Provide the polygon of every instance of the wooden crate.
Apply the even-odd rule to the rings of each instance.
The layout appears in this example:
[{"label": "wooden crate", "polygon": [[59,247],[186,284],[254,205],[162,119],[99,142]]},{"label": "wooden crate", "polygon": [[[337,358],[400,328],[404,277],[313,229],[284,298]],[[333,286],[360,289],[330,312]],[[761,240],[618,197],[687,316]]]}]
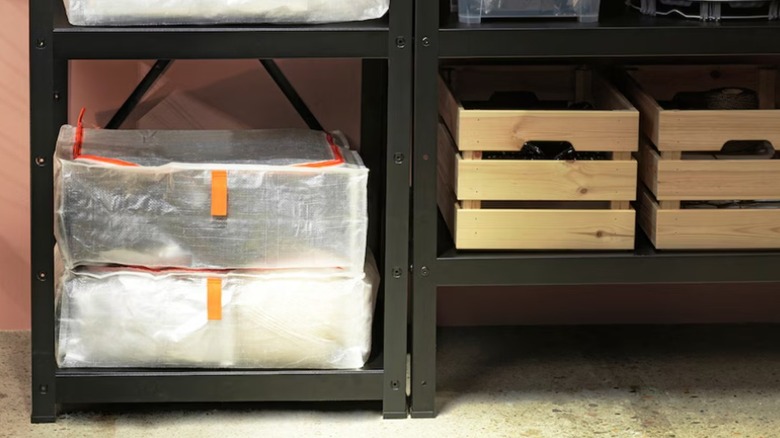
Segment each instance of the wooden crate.
[{"label": "wooden crate", "polygon": [[[669,67],[645,67],[633,72],[627,82],[626,93],[640,110],[642,130],[646,135],[639,152],[640,178],[646,187],[639,196],[639,223],[658,249],[759,249],[780,248],[780,209],[758,208],[723,209],[703,209],[681,208],[682,201],[767,200],[780,200],[780,159],[708,159],[704,156],[690,156],[688,152],[719,152],[727,142],[737,140],[764,140],[780,148],[780,110],[776,110],[776,71],[747,66],[725,68],[706,66],[693,68]],[[760,109],[756,110],[664,110],[657,100],[667,100],[678,91],[700,91],[733,86],[758,90]]]},{"label": "wooden crate", "polygon": [[[634,245],[635,213],[629,203],[636,198],[637,163],[630,157],[638,142],[638,113],[617,90],[597,76],[570,68],[548,69],[521,70],[458,71],[455,87],[473,84],[473,88],[465,87],[464,95],[477,100],[490,90],[476,90],[487,84],[505,90],[531,90],[541,99],[570,100],[591,100],[599,109],[591,111],[571,110],[466,110],[456,97],[461,95],[442,80],[440,84],[440,111],[444,122],[439,127],[438,140],[439,206],[451,231],[458,249],[589,250],[632,249]],[[483,160],[482,153],[488,151],[518,151],[526,142],[535,141],[568,141],[579,151],[611,152],[611,160],[585,161],[526,160],[517,159]]]}]

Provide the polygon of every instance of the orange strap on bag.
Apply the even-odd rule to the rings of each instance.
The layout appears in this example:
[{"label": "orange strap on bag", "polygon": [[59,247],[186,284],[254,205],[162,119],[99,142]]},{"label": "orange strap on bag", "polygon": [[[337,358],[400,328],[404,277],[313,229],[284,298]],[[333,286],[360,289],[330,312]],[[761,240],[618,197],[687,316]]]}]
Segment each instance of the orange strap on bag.
[{"label": "orange strap on bag", "polygon": [[345,163],[345,160],[338,145],[337,146],[333,138],[330,134],[327,134],[326,137],[334,157],[333,159],[324,161],[305,163],[296,165],[293,167],[319,168],[337,166]]},{"label": "orange strap on bag", "polygon": [[211,183],[211,215],[215,217],[227,217],[228,213],[228,194],[227,171],[221,170],[216,170],[211,173],[212,180]]},{"label": "orange strap on bag", "polygon": [[137,164],[117,159],[86,154],[82,154],[82,150],[84,137],[84,131],[83,120],[86,110],[84,107],[80,111],[77,122],[75,137],[72,151],[73,159],[83,159],[110,164],[120,166],[135,167],[139,166]]},{"label": "orange strap on bag", "polygon": [[83,141],[83,119],[85,114],[86,108],[82,107],[77,120],[77,124],[74,143],[73,148],[73,158],[75,159],[81,157],[81,152]]},{"label": "orange strap on bag", "polygon": [[217,321],[222,320],[222,280],[218,278],[208,278],[207,283],[207,312],[209,321]]}]

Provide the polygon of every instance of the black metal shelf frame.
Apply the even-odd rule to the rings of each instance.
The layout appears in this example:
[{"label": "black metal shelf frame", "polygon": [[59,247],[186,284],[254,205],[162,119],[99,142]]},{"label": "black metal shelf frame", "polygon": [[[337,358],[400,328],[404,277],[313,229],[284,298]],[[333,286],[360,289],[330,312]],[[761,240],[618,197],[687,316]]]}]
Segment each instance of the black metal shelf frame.
[{"label": "black metal shelf frame", "polygon": [[[55,422],[60,404],[79,403],[382,400],[384,418],[407,418],[406,384],[409,205],[409,183],[411,148],[413,0],[393,0],[389,16],[368,22],[310,26],[243,26],[83,28],[68,25],[61,0],[30,0],[31,178],[32,422]],[[57,368],[55,356],[53,165],[53,152],[59,128],[68,121],[68,62],[75,59],[232,59],[313,58],[363,58],[362,144],[365,163],[370,167],[369,241],[375,250],[383,278],[379,338],[375,338],[372,360],[364,369],[329,371],[279,370],[127,370],[105,369],[71,370]]]},{"label": "black metal shelf frame", "polygon": [[706,23],[640,16],[614,2],[603,0],[601,23],[553,21],[484,22],[480,25],[460,25],[455,14],[440,13],[440,5],[433,1],[417,1],[415,15],[413,216],[412,331],[411,416],[421,418],[436,416],[436,315],[437,287],[444,286],[486,285],[547,285],[744,282],[780,282],[780,252],[656,252],[640,231],[637,240],[637,249],[629,252],[495,252],[457,251],[438,212],[437,203],[437,134],[438,112],[437,77],[441,60],[457,58],[482,59],[509,63],[654,61],[675,62],[694,62],[701,59],[739,60],[758,59],[780,60],[780,22]]},{"label": "black metal shelf frame", "polygon": [[[301,26],[279,25],[256,26],[244,25],[200,26],[110,27],[83,27],[73,26],[68,23],[62,0],[54,0],[53,8],[49,14],[53,18],[46,23],[53,23],[53,36],[56,41],[54,52],[55,57],[67,59],[207,59],[272,58],[299,58],[310,57],[337,58],[387,58],[396,47],[395,37],[411,38],[411,15],[398,16],[405,9],[411,9],[406,0],[392,5],[393,11],[400,11],[385,18],[361,22]],[[388,44],[388,32],[394,35],[392,44]],[[402,27],[409,27],[409,33],[403,31]],[[48,2],[40,7],[49,9]]]}]

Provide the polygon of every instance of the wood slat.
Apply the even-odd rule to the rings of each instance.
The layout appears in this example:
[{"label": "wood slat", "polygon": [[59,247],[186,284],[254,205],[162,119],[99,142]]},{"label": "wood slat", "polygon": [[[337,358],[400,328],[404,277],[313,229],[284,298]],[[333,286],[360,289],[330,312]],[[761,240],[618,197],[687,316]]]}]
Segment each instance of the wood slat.
[{"label": "wood slat", "polygon": [[592,80],[592,98],[597,109],[604,110],[617,110],[630,111],[639,117],[639,112],[623,94],[609,82],[599,75],[593,75]]},{"label": "wood slat", "polygon": [[646,187],[644,187],[639,191],[638,200],[638,223],[653,244],[657,246],[656,240],[657,236],[656,229],[656,220],[659,207]]},{"label": "wood slat", "polygon": [[446,183],[448,187],[454,194],[457,180],[457,168],[456,161],[458,153],[445,126],[440,123],[438,127],[437,146],[437,153],[438,157],[437,166],[437,170],[440,178]]},{"label": "wood slat", "polygon": [[458,176],[456,192],[459,200],[506,200],[529,201],[533,200],[554,201],[560,200],[577,201],[627,201],[634,200],[636,195],[637,164],[634,160],[618,161],[574,161],[498,160],[457,160]]},{"label": "wood slat", "polygon": [[455,215],[455,203],[457,202],[454,191],[456,178],[456,168],[455,161],[457,152],[447,129],[441,122],[438,127],[437,148],[438,161],[437,162],[437,203],[444,219],[453,236],[456,234]]},{"label": "wood slat", "polygon": [[640,114],[640,129],[643,134],[648,137],[653,144],[657,145],[660,137],[660,115],[663,110],[656,100],[641,87],[631,76],[626,75],[622,78],[625,83],[625,91],[626,95],[631,102],[638,110]]},{"label": "wood slat", "polygon": [[662,160],[658,161],[658,169],[656,197],[660,200],[740,200],[780,199],[780,160]]},{"label": "wood slat", "polygon": [[[617,162],[626,161],[632,161],[632,152],[613,152],[611,157],[613,161]],[[613,200],[610,204],[610,208],[614,210],[626,210],[630,208],[630,200]],[[636,193],[637,175],[638,170],[636,162],[634,160],[634,172],[632,188],[634,189],[634,193]],[[636,196],[635,195],[631,197],[631,200],[635,200]]]},{"label": "wood slat", "polygon": [[639,178],[653,194],[657,194],[658,180],[658,162],[660,157],[646,137],[640,143],[639,156]]},{"label": "wood slat", "polygon": [[657,210],[655,234],[656,232],[655,246],[660,249],[767,249],[780,248],[780,209],[686,209],[684,210]]},{"label": "wood slat", "polygon": [[458,100],[455,98],[450,89],[442,77],[439,77],[439,90],[438,97],[439,101],[438,106],[439,114],[452,137],[457,142],[459,134],[459,120],[463,109]]},{"label": "wood slat", "polygon": [[[462,153],[462,160],[458,160],[458,164],[463,163],[475,162],[480,162],[482,158],[482,151],[467,151]],[[465,199],[462,203],[463,208],[470,209],[477,209],[481,208],[481,202],[480,198],[476,197],[470,197]],[[463,176],[460,173],[460,167],[458,167],[458,187]]]},{"label": "wood slat", "polygon": [[576,111],[512,110],[462,110],[459,122],[459,134],[456,139],[460,151],[482,150],[497,151],[518,151],[527,141],[569,141],[577,151],[633,151],[637,149],[639,115],[629,111]]},{"label": "wood slat", "polygon": [[580,68],[575,71],[575,100],[578,102],[589,102],[593,100],[593,75],[591,70],[584,68]]},{"label": "wood slat", "polygon": [[456,216],[455,214],[457,201],[453,192],[447,187],[446,183],[439,177],[438,181],[437,198],[437,203],[445,222],[453,236],[457,236],[456,220]]},{"label": "wood slat", "polygon": [[[679,151],[664,151],[660,153],[659,167],[662,160],[681,160],[683,154]],[[676,209],[680,209],[681,204],[679,200],[674,200],[662,199],[659,203],[661,209],[667,210]],[[658,196],[656,193],[656,199]]]},{"label": "wood slat", "polygon": [[632,249],[634,245],[635,219],[635,211],[597,210],[470,210],[458,209],[456,213],[457,232],[456,247],[460,249],[515,249],[538,250],[605,250]]},{"label": "wood slat", "polygon": [[674,110],[661,112],[659,122],[659,136],[658,141],[654,142],[660,151],[720,151],[727,141],[738,140],[765,140],[773,144],[776,148],[780,148],[780,110]]}]

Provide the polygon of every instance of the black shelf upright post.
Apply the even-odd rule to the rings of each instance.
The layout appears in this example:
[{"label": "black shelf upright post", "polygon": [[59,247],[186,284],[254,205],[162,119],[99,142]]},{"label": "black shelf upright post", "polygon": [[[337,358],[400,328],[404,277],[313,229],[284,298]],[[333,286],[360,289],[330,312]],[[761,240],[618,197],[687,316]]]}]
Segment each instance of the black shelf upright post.
[{"label": "black shelf upright post", "polygon": [[[414,0],[392,0],[389,17],[365,22],[306,26],[288,25],[267,26],[75,27],[66,22],[62,0],[30,0],[31,194],[32,422],[56,422],[59,405],[93,403],[302,401],[371,400],[383,401],[384,418],[405,418],[407,414],[406,376],[409,261],[409,176],[411,167],[412,109],[412,41]],[[382,304],[372,358],[362,370],[214,370],[58,369],[55,358],[54,223],[53,154],[59,128],[68,122],[68,62],[77,59],[222,59],[345,58],[363,59],[364,82],[362,150],[371,171],[370,246],[376,251],[382,280]]]},{"label": "black shelf upright post", "polygon": [[57,386],[55,378],[56,363],[54,354],[55,340],[53,233],[53,151],[60,125],[67,123],[68,81],[68,65],[66,60],[56,58],[54,54],[55,43],[52,28],[54,10],[52,1],[30,1],[30,91],[31,125],[30,147],[31,219],[31,289],[32,311],[32,421],[37,422],[50,422],[56,420],[57,406]]},{"label": "black shelf upright post", "polygon": [[437,81],[439,58],[439,1],[417,1],[415,15],[415,33],[416,37],[414,83],[414,122],[413,217],[413,271],[412,338],[411,398],[410,413],[415,418],[429,418],[435,416],[436,373],[435,368],[436,342],[436,280],[438,276],[436,261],[438,209],[437,204],[437,146],[438,100]]},{"label": "black shelf upright post", "polygon": [[412,138],[412,101],[413,47],[410,41],[413,35],[414,0],[391,0],[391,11],[387,45],[388,55],[387,79],[383,82],[387,84],[386,136],[388,144],[385,149],[384,166],[384,227],[384,257],[382,270],[385,290],[385,319],[384,323],[385,371],[382,391],[386,418],[407,418],[406,378],[407,374],[407,345],[409,258],[408,242],[410,237],[410,201],[409,178],[411,170]]}]

